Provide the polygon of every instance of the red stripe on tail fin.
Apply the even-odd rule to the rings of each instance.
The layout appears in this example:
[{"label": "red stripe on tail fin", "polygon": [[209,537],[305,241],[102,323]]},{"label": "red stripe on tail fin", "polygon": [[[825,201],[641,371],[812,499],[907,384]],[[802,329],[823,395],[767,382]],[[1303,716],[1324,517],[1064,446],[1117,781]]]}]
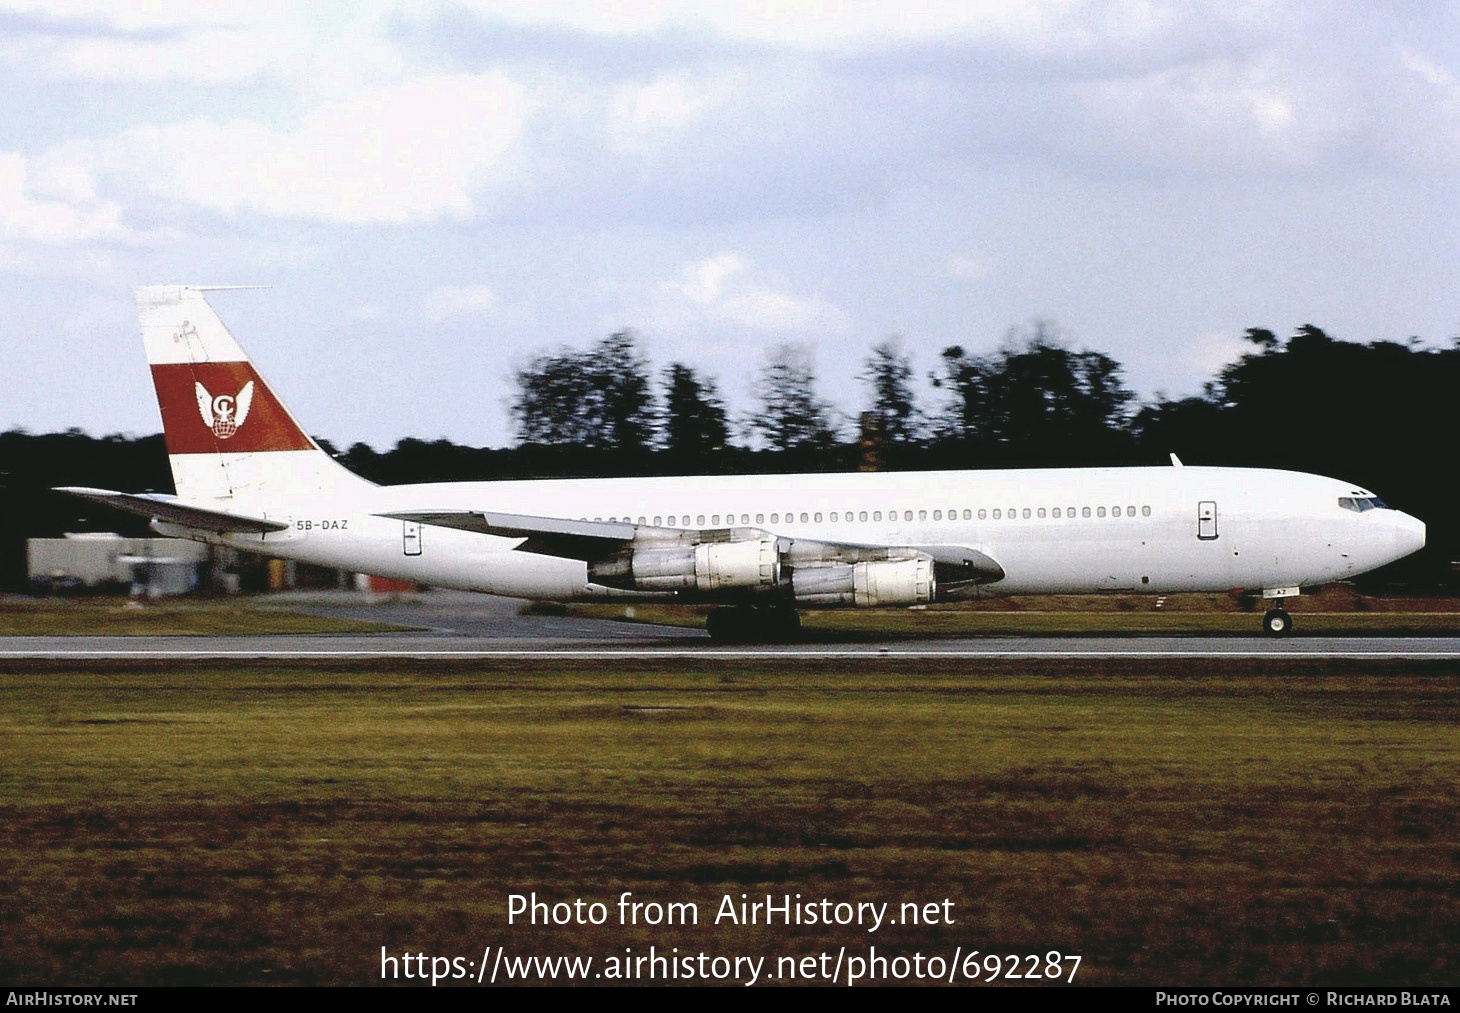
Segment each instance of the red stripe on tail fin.
[{"label": "red stripe on tail fin", "polygon": [[164,426],[165,442],[169,454],[249,453],[253,452],[317,450],[248,361],[153,364],[151,370]]}]

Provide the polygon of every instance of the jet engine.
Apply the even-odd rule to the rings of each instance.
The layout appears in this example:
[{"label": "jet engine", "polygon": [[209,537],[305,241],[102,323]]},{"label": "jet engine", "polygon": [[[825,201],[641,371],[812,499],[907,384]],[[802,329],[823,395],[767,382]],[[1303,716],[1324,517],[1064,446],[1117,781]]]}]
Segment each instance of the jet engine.
[{"label": "jet engine", "polygon": [[930,557],[920,555],[915,558],[795,567],[791,577],[793,595],[797,605],[874,607],[879,606],[904,606],[932,602],[936,593],[934,562]]},{"label": "jet engine", "polygon": [[776,585],[781,577],[780,559],[776,537],[764,537],[757,539],[661,547],[643,546],[627,549],[604,559],[591,561],[588,568],[589,580],[603,585],[627,590],[712,592],[732,588],[751,588]]}]

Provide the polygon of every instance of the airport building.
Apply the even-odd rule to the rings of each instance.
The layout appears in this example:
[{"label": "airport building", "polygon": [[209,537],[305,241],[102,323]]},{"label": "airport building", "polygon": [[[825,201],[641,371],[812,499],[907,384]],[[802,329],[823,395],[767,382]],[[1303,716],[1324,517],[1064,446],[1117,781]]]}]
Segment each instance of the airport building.
[{"label": "airport building", "polygon": [[229,594],[308,588],[395,591],[415,589],[415,585],[262,556],[188,540],[159,537],[128,537],[113,533],[68,533],[64,537],[27,539],[27,577],[31,590],[41,594],[101,592],[154,598],[199,592]]}]

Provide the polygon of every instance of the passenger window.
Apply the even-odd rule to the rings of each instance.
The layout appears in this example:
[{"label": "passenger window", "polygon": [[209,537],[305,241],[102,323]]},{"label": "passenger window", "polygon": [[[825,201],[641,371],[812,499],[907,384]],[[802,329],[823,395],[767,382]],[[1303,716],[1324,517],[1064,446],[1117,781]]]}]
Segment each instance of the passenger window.
[{"label": "passenger window", "polygon": [[1081,509],[1081,516],[1084,518],[1091,518],[1091,508],[1087,506]]},{"label": "passenger window", "polygon": [[1106,509],[1103,505],[1097,508],[1097,516],[1101,518],[1106,517]]},{"label": "passenger window", "polygon": [[1054,519],[1061,519],[1061,508],[1053,508],[1052,515]]},{"label": "passenger window", "polygon": [[1002,515],[1002,510],[996,507],[993,511],[993,520],[1000,520]]},{"label": "passenger window", "polygon": [[755,523],[760,524],[764,523],[764,515],[761,513],[757,513],[755,516]]},{"label": "passenger window", "polygon": [[1046,517],[1046,508],[1039,508],[1037,511],[1037,516],[1042,519]]},{"label": "passenger window", "polygon": [[[963,519],[968,520],[972,519],[972,513],[970,509],[964,509],[963,514]],[[983,516],[983,511],[978,512],[981,520]]]},{"label": "passenger window", "polygon": [[927,521],[927,510],[918,510],[918,519],[921,521]]},{"label": "passenger window", "polygon": [[802,512],[800,516],[800,520],[803,524],[808,522],[808,515],[806,512]]},{"label": "passenger window", "polygon": [[861,511],[859,517],[860,521],[865,522],[868,518],[867,511]]},{"label": "passenger window", "polygon": [[1022,515],[1023,519],[1029,519],[1031,515],[1031,511],[1030,508],[1023,508]]},{"label": "passenger window", "polygon": [[942,511],[935,508],[933,517],[934,521],[942,521]]},{"label": "passenger window", "polygon": [[1151,514],[1151,509],[1149,505],[1143,505],[1142,508],[1142,517],[1149,517]]},{"label": "passenger window", "polygon": [[873,521],[882,521],[882,515],[881,511],[873,511]]},{"label": "passenger window", "polygon": [[814,520],[818,523],[822,522],[822,513],[818,512],[814,516]]},{"label": "passenger window", "polygon": [[772,513],[770,517],[770,521],[773,525],[779,523],[779,513]]}]

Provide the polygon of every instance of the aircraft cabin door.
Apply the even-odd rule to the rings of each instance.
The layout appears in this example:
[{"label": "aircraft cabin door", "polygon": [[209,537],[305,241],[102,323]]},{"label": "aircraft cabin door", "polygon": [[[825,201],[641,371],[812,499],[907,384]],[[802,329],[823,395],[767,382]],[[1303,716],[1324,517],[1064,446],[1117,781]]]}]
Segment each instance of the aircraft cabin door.
[{"label": "aircraft cabin door", "polygon": [[403,521],[403,553],[407,556],[421,556],[421,522]]},{"label": "aircraft cabin door", "polygon": [[1217,506],[1215,501],[1200,501],[1198,505],[1198,523],[1197,536],[1199,540],[1214,540],[1218,537],[1217,516]]}]

